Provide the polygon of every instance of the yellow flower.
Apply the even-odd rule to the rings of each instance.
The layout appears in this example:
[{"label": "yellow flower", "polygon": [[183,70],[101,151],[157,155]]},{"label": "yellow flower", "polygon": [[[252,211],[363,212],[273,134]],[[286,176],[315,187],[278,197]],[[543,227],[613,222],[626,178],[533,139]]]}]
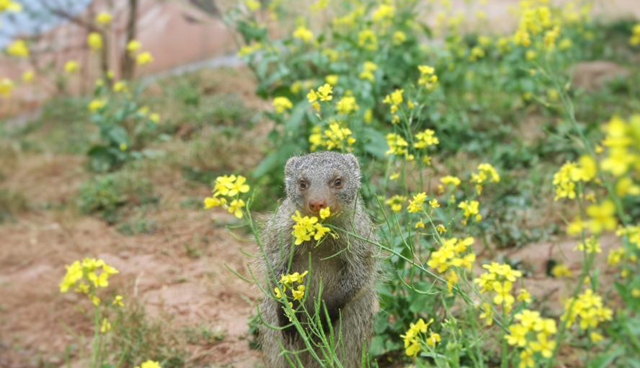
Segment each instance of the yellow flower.
[{"label": "yellow flower", "polygon": [[126,83],[122,81],[119,81],[114,84],[113,89],[114,92],[127,92],[128,90]]},{"label": "yellow flower", "polygon": [[557,264],[553,267],[551,272],[553,276],[558,278],[563,277],[572,277],[572,271],[564,264]]},{"label": "yellow flower", "polygon": [[435,72],[435,68],[427,65],[418,66],[420,74],[420,77],[418,81],[418,84],[425,87],[428,91],[434,89],[438,82],[438,78]]},{"label": "yellow flower", "polygon": [[615,204],[609,200],[606,200],[599,205],[592,205],[588,206],[586,211],[588,216],[590,217],[589,228],[594,234],[598,234],[605,230],[611,230],[615,229],[617,222],[615,215]]},{"label": "yellow flower", "polygon": [[260,9],[261,8],[261,4],[259,1],[255,0],[245,0],[245,3],[248,8],[252,11],[256,11]]},{"label": "yellow flower", "polygon": [[359,32],[358,37],[358,45],[363,48],[370,51],[376,51],[378,47],[378,43],[377,38],[374,32],[370,29],[366,29]]},{"label": "yellow flower", "polygon": [[393,133],[389,133],[386,137],[387,143],[390,149],[386,153],[386,155],[392,155],[401,156],[401,155],[408,156],[408,143],[404,139],[404,138],[397,134]]},{"label": "yellow flower", "polygon": [[374,82],[375,78],[373,72],[377,70],[378,68],[377,64],[374,63],[369,61],[365,61],[363,65],[362,71],[360,72],[359,77],[360,79],[369,80],[370,82]]},{"label": "yellow flower", "polygon": [[300,301],[304,297],[305,287],[304,285],[299,285],[296,290],[293,290],[292,288],[292,296],[294,300],[296,300]]},{"label": "yellow flower", "polygon": [[153,113],[149,115],[149,120],[156,124],[159,123],[160,119],[160,115],[157,113]]},{"label": "yellow flower", "polygon": [[634,25],[632,29],[632,35],[629,41],[629,43],[633,46],[640,45],[640,23],[638,23]]},{"label": "yellow flower", "polygon": [[313,32],[304,26],[300,25],[295,31],[294,30],[293,37],[301,40],[306,43],[310,43],[313,42],[314,38]]},{"label": "yellow flower", "polygon": [[485,321],[485,325],[490,327],[493,323],[493,311],[492,306],[488,303],[484,302],[483,305],[483,311],[480,315],[479,317]]},{"label": "yellow flower", "polygon": [[275,97],[273,101],[273,105],[277,113],[282,113],[287,110],[291,109],[293,106],[291,101],[286,97]]},{"label": "yellow flower", "polygon": [[13,56],[25,58],[29,56],[30,53],[27,45],[25,41],[23,40],[16,40],[10,44],[7,48],[7,52],[8,54]]},{"label": "yellow flower", "polygon": [[96,17],[95,19],[97,23],[105,25],[107,25],[111,23],[113,18],[111,14],[106,12],[100,12]]},{"label": "yellow flower", "polygon": [[333,99],[332,92],[332,86],[328,83],[318,88],[318,97],[320,101],[330,101]]},{"label": "yellow flower", "polygon": [[106,105],[107,104],[107,100],[103,99],[94,99],[89,103],[88,108],[91,112],[95,112],[103,109]]},{"label": "yellow flower", "polygon": [[14,88],[14,84],[13,81],[7,78],[4,78],[0,79],[0,96],[2,96],[6,97],[10,96]]},{"label": "yellow flower", "polygon": [[441,342],[441,336],[437,333],[435,333],[432,331],[427,339],[427,343],[429,346],[434,347],[436,344]]},{"label": "yellow flower", "polygon": [[329,217],[330,217],[331,214],[330,207],[326,207],[322,209],[321,209],[319,213],[321,219],[323,219],[323,220]]},{"label": "yellow flower", "polygon": [[392,19],[395,14],[396,10],[394,6],[386,4],[381,4],[378,8],[373,11],[372,18],[373,22],[390,21],[388,20]]},{"label": "yellow flower", "polygon": [[77,72],[79,69],[79,63],[76,61],[72,61],[74,60],[66,62],[65,67],[64,67],[66,72],[70,74],[73,73]]},{"label": "yellow flower", "polygon": [[394,41],[392,41],[394,45],[400,45],[406,41],[407,39],[407,37],[405,33],[401,31],[396,31],[393,33],[392,40]]},{"label": "yellow flower", "polygon": [[124,307],[123,297],[120,295],[116,295],[112,303],[114,305],[116,305],[120,307]]},{"label": "yellow flower", "polygon": [[527,303],[531,303],[532,299],[531,298],[531,294],[525,289],[520,289],[518,293],[517,300],[519,301],[523,301]]},{"label": "yellow flower", "polygon": [[136,40],[132,40],[128,42],[127,47],[126,47],[128,52],[133,53],[137,52],[142,46],[142,44],[138,41]]},{"label": "yellow flower", "polygon": [[228,210],[228,212],[232,214],[240,220],[243,216],[242,208],[244,208],[245,204],[245,202],[241,199],[234,199],[230,204]]},{"label": "yellow flower", "polygon": [[0,13],[7,11],[14,12],[19,12],[23,9],[22,8],[21,4],[15,1],[11,0],[0,0]]},{"label": "yellow flower", "polygon": [[87,43],[91,49],[95,51],[100,50],[103,48],[103,39],[101,34],[97,32],[92,32],[88,34]]},{"label": "yellow flower", "polygon": [[594,331],[592,332],[591,332],[589,336],[591,341],[594,343],[597,343],[604,339],[604,337],[600,334]]},{"label": "yellow flower", "polygon": [[515,345],[523,347],[527,344],[526,334],[527,336],[528,331],[525,327],[519,324],[509,326],[509,335],[505,336],[509,345]]},{"label": "yellow flower", "polygon": [[290,285],[294,283],[301,283],[304,281],[304,277],[308,274],[308,271],[304,271],[301,275],[299,272],[294,272],[293,274],[281,275],[280,283],[284,284],[285,285]]},{"label": "yellow flower", "polygon": [[144,362],[138,367],[135,368],[161,368],[161,365],[157,362],[150,360],[148,360]]},{"label": "yellow flower", "polygon": [[497,305],[502,305],[506,308],[509,309],[512,304],[514,303],[515,299],[510,293],[512,287],[512,283],[508,281],[502,282],[496,282],[492,285],[493,289],[496,293],[496,295],[492,301]]},{"label": "yellow flower", "polygon": [[204,200],[204,207],[205,209],[209,209],[215,207],[225,205],[227,202],[225,198],[219,198],[214,196],[212,197],[206,197]]},{"label": "yellow flower", "polygon": [[155,60],[150,52],[142,52],[144,53],[140,53],[137,57],[137,63],[140,65],[145,65],[153,62]]},{"label": "yellow flower", "polygon": [[416,223],[415,226],[416,229],[420,228],[424,229],[425,227],[425,226],[424,222],[420,221]]},{"label": "yellow flower", "polygon": [[593,237],[589,237],[584,243],[580,243],[576,248],[576,249],[581,251],[585,251],[588,253],[601,253],[602,251],[600,244],[597,238]]},{"label": "yellow flower", "polygon": [[459,186],[461,182],[462,181],[458,178],[454,176],[444,176],[446,177],[442,177],[440,180],[443,185],[451,185],[455,187]]},{"label": "yellow flower", "polygon": [[464,222],[466,223],[471,216],[475,216],[475,220],[479,222],[482,218],[482,216],[479,212],[479,202],[474,200],[470,201],[465,201],[461,202],[457,207],[463,210],[464,210],[464,215],[465,219]]},{"label": "yellow flower", "polygon": [[338,75],[327,75],[325,78],[326,83],[330,84],[330,85],[334,86],[338,83],[339,77]]},{"label": "yellow flower", "polygon": [[117,269],[107,264],[102,259],[86,258],[81,261],[76,261],[66,267],[66,273],[59,285],[61,293],[66,293],[71,287],[75,287],[74,291],[87,294],[91,293],[90,297],[95,304],[99,303],[99,298],[92,294],[99,288],[103,288],[108,286],[108,280],[109,276],[119,273]]},{"label": "yellow flower", "polygon": [[22,78],[23,82],[28,83],[32,82],[35,76],[35,72],[31,70],[27,71],[26,71],[22,74]]},{"label": "yellow flower", "polygon": [[422,210],[422,208],[423,204],[427,197],[425,192],[421,192],[421,193],[416,194],[410,202],[408,208],[408,212],[411,213],[416,213]]},{"label": "yellow flower", "polygon": [[352,112],[356,111],[359,107],[356,102],[356,101],[355,97],[351,96],[343,96],[338,102],[336,106],[338,113],[346,115],[350,114]]},{"label": "yellow flower", "polygon": [[291,217],[295,222],[292,233],[295,239],[295,245],[299,245],[306,241],[310,241],[312,236],[314,236],[316,230],[314,226],[319,220],[314,216],[310,217],[306,216],[302,217],[299,211],[295,211],[297,212]]},{"label": "yellow flower", "polygon": [[314,240],[318,241],[322,240],[325,235],[325,234],[330,232],[330,228],[326,227],[319,223],[314,224],[314,229],[315,233],[314,236]]},{"label": "yellow flower", "polygon": [[439,144],[439,139],[435,136],[435,132],[431,129],[427,129],[423,131],[416,134],[415,139],[416,137],[416,141],[413,146],[417,149],[427,148],[427,147]]},{"label": "yellow flower", "polygon": [[111,325],[109,321],[105,318],[102,321],[100,329],[100,332],[104,334],[105,333],[109,332],[111,329]]},{"label": "yellow flower", "polygon": [[402,210],[402,204],[408,199],[404,196],[398,195],[394,195],[394,196],[387,200],[385,203],[390,206],[393,212],[398,213]]}]

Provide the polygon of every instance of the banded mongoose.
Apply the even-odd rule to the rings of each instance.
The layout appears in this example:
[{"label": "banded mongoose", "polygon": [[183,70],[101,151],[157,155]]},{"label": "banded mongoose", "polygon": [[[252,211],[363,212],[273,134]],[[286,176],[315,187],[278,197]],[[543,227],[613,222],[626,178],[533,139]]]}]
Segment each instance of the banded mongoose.
[{"label": "banded mongoose", "polygon": [[[266,290],[271,293],[277,280],[283,274],[308,271],[304,305],[311,315],[320,311],[321,316],[326,316],[324,307],[317,311],[314,304],[321,286],[321,299],[326,307],[337,343],[336,355],[344,368],[360,368],[363,351],[366,355],[371,335],[376,300],[375,281],[377,277],[376,247],[377,237],[373,226],[362,204],[358,193],[361,177],[358,161],[354,155],[331,152],[321,152],[290,158],[285,166],[286,198],[275,213],[267,222],[260,239],[264,250],[261,267],[266,279]],[[308,368],[321,366],[308,351],[297,354],[281,353],[281,346],[291,352],[306,349],[301,336],[293,326],[279,330],[262,325],[260,329],[260,339],[267,367],[276,368],[296,366]],[[293,216],[297,210],[304,216],[318,216],[318,211],[328,206],[332,214],[325,222],[358,235],[358,237],[337,231],[337,237],[327,236],[319,244],[312,239],[299,245],[294,245],[292,233]],[[281,304],[268,296],[262,303],[261,312],[266,324],[282,328],[291,324]],[[323,317],[325,334],[329,335],[328,321]],[[308,335],[317,343],[312,333],[305,328]],[[316,353],[322,360],[327,358],[320,353]],[[325,361],[325,366],[336,366]],[[269,277],[269,265],[273,271]]]}]

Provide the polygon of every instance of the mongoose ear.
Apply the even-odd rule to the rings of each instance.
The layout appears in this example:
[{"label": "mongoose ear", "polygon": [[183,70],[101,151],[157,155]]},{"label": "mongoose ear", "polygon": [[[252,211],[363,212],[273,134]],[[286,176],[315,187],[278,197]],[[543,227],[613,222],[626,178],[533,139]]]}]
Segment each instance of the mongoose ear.
[{"label": "mongoose ear", "polygon": [[285,177],[292,177],[297,170],[297,168],[300,161],[298,156],[294,156],[290,158],[289,158],[285,166]]},{"label": "mongoose ear", "polygon": [[357,175],[358,179],[360,179],[360,168],[357,157],[355,155],[351,154],[345,154],[344,156],[356,175]]}]

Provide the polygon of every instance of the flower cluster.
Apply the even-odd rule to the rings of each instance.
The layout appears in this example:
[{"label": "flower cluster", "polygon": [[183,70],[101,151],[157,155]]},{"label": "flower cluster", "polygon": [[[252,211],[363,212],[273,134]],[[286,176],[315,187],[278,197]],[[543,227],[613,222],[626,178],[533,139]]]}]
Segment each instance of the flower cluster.
[{"label": "flower cluster", "polygon": [[540,41],[539,48],[548,50],[552,50],[555,46],[555,42],[558,37],[560,32],[559,21],[552,16],[552,11],[546,4],[547,0],[529,0],[520,2],[521,8],[521,14],[518,29],[513,38],[514,43],[526,47],[531,46],[534,39],[537,35],[542,35]]},{"label": "flower cluster", "polygon": [[363,62],[363,66],[359,76],[360,79],[367,80],[371,82],[375,82],[375,77],[373,73],[374,72],[378,69],[378,65],[373,62],[369,61]]},{"label": "flower cluster", "polygon": [[472,183],[476,184],[476,190],[479,196],[482,192],[483,186],[484,183],[491,182],[496,183],[500,181],[500,177],[496,169],[490,164],[486,163],[481,163],[478,167],[477,173],[473,173],[471,179]]},{"label": "flower cluster", "polygon": [[634,25],[632,29],[632,34],[629,40],[629,43],[634,46],[639,45],[640,45],[640,23],[638,23]]},{"label": "flower cluster", "polygon": [[[292,234],[295,239],[295,245],[299,245],[306,241],[310,241],[312,237],[317,242],[321,242],[327,233],[330,233],[330,229],[322,224],[316,216],[302,216],[298,210],[291,218],[295,221],[294,222]],[[320,218],[323,220],[327,218],[331,215],[329,207],[327,207],[320,211]]]},{"label": "flower cluster", "polygon": [[384,97],[383,103],[390,105],[390,110],[392,117],[392,123],[395,124],[399,123],[400,119],[397,113],[401,104],[404,100],[403,95],[404,90],[400,89],[396,89],[395,91],[388,95]]},{"label": "flower cluster", "polygon": [[408,150],[409,145],[407,141],[400,135],[395,133],[388,133],[386,136],[387,143],[390,149],[386,153],[386,155],[404,156],[406,161],[411,161],[414,159],[414,155],[410,154]]},{"label": "flower cluster", "polygon": [[326,101],[330,101],[334,98],[332,94],[333,92],[332,86],[328,83],[326,83],[318,88],[317,90],[312,89],[308,92],[307,97],[308,102],[312,105],[314,109],[318,112],[320,111],[320,105],[318,101],[324,102]]},{"label": "flower cluster", "polygon": [[438,77],[435,73],[435,68],[427,65],[418,66],[420,74],[418,81],[418,85],[423,86],[428,90],[433,90],[437,85],[438,81]]},{"label": "flower cluster", "polygon": [[409,328],[404,335],[401,335],[404,341],[405,352],[407,356],[416,357],[420,350],[420,338],[422,334],[426,339],[427,346],[433,347],[442,340],[439,334],[431,331],[428,337],[426,337],[427,332],[429,332],[429,326],[433,323],[433,319],[430,319],[426,324],[421,317],[415,324],[411,323]]},{"label": "flower cluster", "polygon": [[388,199],[387,199],[385,203],[390,206],[392,211],[396,213],[402,212],[403,204],[406,202],[407,198],[406,196],[396,195],[395,195]]},{"label": "flower cluster", "polygon": [[315,151],[321,148],[328,150],[338,150],[344,152],[351,152],[353,149],[353,145],[356,141],[352,135],[352,131],[346,127],[342,127],[338,122],[333,121],[329,125],[328,129],[323,130],[319,125],[312,128],[312,134],[309,136],[310,150]]},{"label": "flower cluster", "polygon": [[[483,265],[483,268],[487,270],[478,278],[474,279],[474,283],[478,284],[481,293],[490,292],[494,292],[495,294],[493,300],[494,304],[502,306],[504,310],[509,311],[516,300],[511,294],[512,287],[518,278],[522,277],[522,272],[513,269],[507,264],[500,264],[493,262],[488,265]],[[520,299],[529,299],[527,298],[528,293],[521,293]]]},{"label": "flower cluster", "polygon": [[291,109],[293,106],[291,101],[286,97],[275,97],[273,101],[273,105],[277,113],[282,113],[286,111]]},{"label": "flower cluster", "polygon": [[573,199],[576,198],[575,188],[577,182],[589,182],[595,178],[597,171],[596,162],[589,156],[585,155],[580,158],[579,163],[570,162],[566,162],[554,176],[553,179],[553,185],[555,186],[556,192],[555,200],[563,198]]},{"label": "flower cluster", "polygon": [[467,252],[475,241],[471,236],[463,239],[453,238],[444,240],[442,246],[437,250],[432,253],[427,265],[441,274],[446,274],[447,284],[450,293],[453,287],[460,280],[456,272],[455,268],[464,268],[470,272],[477,256],[472,252]]},{"label": "flower cluster", "polygon": [[469,218],[473,217],[476,221],[482,221],[482,216],[479,211],[479,202],[475,200],[471,200],[469,201],[463,201],[459,203],[458,208],[463,209],[464,218],[462,222],[466,225],[469,219]]},{"label": "flower cluster", "polygon": [[246,205],[245,201],[239,196],[250,191],[250,186],[244,182],[246,182],[246,178],[242,176],[231,175],[229,176],[226,175],[216,178],[212,196],[204,198],[204,205],[205,209],[221,206],[227,209],[229,213],[240,219],[243,218],[243,209]]},{"label": "flower cluster", "polygon": [[580,329],[584,330],[597,328],[600,323],[606,321],[611,320],[614,312],[609,308],[605,307],[602,300],[602,297],[594,293],[592,289],[588,289],[575,298],[569,298],[565,303],[565,311],[561,319],[567,322],[567,326],[570,327],[578,321]]},{"label": "flower cluster", "polygon": [[[299,285],[296,287],[294,287],[294,283],[301,284],[304,282],[304,277],[309,273],[306,271],[301,274],[298,272],[291,274],[281,275],[279,282],[280,286],[276,286],[274,289],[274,293],[277,299],[281,299],[286,298],[286,292],[289,288],[291,290],[291,294],[294,300],[300,301],[303,299],[305,290],[305,285]],[[292,304],[290,301],[290,307]]]},{"label": "flower cluster", "polygon": [[542,318],[539,312],[525,309],[515,315],[516,323],[509,325],[509,334],[505,336],[508,344],[524,349],[520,353],[520,368],[531,368],[535,367],[534,355],[537,353],[546,358],[550,358],[553,354],[556,344],[553,337],[557,332],[557,327],[554,319],[546,318]]},{"label": "flower cluster", "polygon": [[67,293],[72,287],[75,292],[86,294],[96,306],[100,304],[100,298],[96,295],[97,289],[109,287],[109,276],[119,273],[117,269],[107,264],[101,259],[86,258],[81,261],[76,261],[66,267],[66,273],[59,285],[61,293]]}]

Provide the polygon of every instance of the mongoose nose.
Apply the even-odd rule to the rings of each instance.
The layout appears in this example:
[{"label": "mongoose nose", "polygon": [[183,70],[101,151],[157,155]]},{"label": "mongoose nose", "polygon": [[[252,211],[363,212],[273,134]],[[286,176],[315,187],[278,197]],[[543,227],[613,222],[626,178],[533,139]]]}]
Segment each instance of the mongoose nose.
[{"label": "mongoose nose", "polygon": [[319,211],[327,206],[326,201],[322,200],[319,200],[315,201],[310,201],[309,204],[309,209],[314,212],[319,212]]}]

